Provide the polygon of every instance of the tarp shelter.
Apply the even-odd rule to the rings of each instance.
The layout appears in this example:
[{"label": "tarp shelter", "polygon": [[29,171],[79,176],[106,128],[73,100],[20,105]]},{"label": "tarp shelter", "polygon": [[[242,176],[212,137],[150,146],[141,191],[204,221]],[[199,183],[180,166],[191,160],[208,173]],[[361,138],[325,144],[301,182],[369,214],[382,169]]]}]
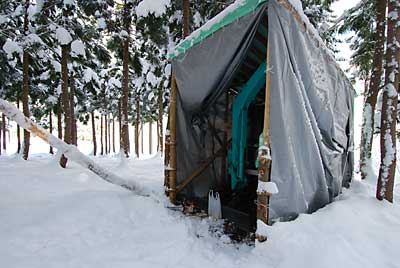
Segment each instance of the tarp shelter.
[{"label": "tarp shelter", "polygon": [[[279,193],[272,196],[269,203],[270,221],[294,219],[299,213],[311,213],[332,201],[351,180],[353,171],[353,88],[318,35],[294,0],[245,0],[237,1],[178,45],[170,55],[173,73],[177,83],[176,130],[177,185],[181,199],[206,200],[210,189],[220,192],[224,206],[223,217],[230,217],[230,208],[250,217],[250,223],[255,222],[254,205],[257,186],[257,152],[263,128],[266,67],[270,68],[270,136],[272,158],[271,179],[278,187]],[[195,177],[183,189],[178,187],[191,177]],[[267,43],[269,43],[270,59],[266,63]]]}]

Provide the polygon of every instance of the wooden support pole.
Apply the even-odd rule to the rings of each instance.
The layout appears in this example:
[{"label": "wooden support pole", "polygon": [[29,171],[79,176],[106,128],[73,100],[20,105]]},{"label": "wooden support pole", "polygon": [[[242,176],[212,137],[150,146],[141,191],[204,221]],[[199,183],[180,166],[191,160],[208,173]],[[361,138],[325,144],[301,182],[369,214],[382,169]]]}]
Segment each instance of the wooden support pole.
[{"label": "wooden support pole", "polygon": [[[267,61],[265,99],[264,123],[263,132],[263,145],[259,149],[258,159],[259,161],[259,173],[258,177],[259,179],[258,183],[260,184],[265,183],[270,181],[271,164],[272,162],[270,146],[270,73],[270,43],[268,38],[267,49]],[[257,219],[260,220],[266,224],[268,224],[269,209],[269,193],[265,192],[257,192]],[[257,237],[259,241],[265,241],[266,237],[262,235],[258,235]]]},{"label": "wooden support pole", "polygon": [[211,165],[216,158],[220,156],[224,156],[224,151],[226,151],[226,148],[222,148],[213,155],[206,160],[202,166],[195,171],[186,179],[177,187],[177,193],[184,189],[185,187],[201,174],[205,170]]},{"label": "wooden support pole", "polygon": [[169,198],[171,203],[176,203],[176,194],[177,176],[176,153],[176,107],[177,89],[176,80],[174,74],[172,75],[171,86],[170,109],[170,140],[169,147],[170,153],[169,181]]}]

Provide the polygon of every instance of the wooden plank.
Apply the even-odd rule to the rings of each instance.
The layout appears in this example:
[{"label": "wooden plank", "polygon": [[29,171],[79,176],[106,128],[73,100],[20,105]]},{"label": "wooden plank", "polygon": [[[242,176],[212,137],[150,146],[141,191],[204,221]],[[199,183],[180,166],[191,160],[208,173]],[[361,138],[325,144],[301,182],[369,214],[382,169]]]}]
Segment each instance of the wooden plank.
[{"label": "wooden plank", "polygon": [[223,155],[224,150],[227,150],[224,148],[220,148],[215,154],[208,158],[202,166],[195,171],[186,179],[177,187],[176,192],[180,192],[182,190],[190,183],[196,178],[203,173],[216,158]]}]

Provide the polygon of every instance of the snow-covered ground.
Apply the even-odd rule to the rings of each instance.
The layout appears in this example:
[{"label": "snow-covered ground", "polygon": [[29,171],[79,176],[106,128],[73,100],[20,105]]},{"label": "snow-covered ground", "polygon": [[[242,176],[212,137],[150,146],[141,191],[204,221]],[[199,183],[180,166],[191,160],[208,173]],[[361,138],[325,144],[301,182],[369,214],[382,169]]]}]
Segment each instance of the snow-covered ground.
[{"label": "snow-covered ground", "polygon": [[[0,157],[0,267],[14,268],[29,267],[200,267],[273,267],[400,267],[400,229],[400,185],[397,179],[395,203],[379,202],[374,198],[375,181],[360,182],[357,175],[350,189],[345,189],[337,201],[311,215],[302,215],[294,222],[278,223],[268,229],[268,242],[251,247],[244,244],[230,243],[229,238],[209,231],[209,227],[215,224],[212,220],[208,220],[185,216],[179,212],[168,209],[169,204],[163,195],[163,166],[159,155],[144,160],[134,159],[122,163],[118,157],[96,157],[95,161],[123,177],[137,181],[156,194],[150,197],[136,196],[124,189],[108,184],[76,164],[72,164],[65,170],[60,168],[55,158],[47,154],[48,147],[35,137],[32,148],[32,157],[27,162],[12,153]],[[83,150],[90,153],[89,144],[82,144]]]}]

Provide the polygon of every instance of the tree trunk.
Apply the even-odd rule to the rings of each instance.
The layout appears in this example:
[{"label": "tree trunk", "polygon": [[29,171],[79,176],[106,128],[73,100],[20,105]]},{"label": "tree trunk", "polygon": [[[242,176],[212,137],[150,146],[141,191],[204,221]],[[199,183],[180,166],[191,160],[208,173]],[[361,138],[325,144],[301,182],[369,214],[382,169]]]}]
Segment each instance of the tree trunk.
[{"label": "tree trunk", "polygon": [[188,36],[190,33],[190,1],[188,0],[183,0],[183,34],[184,38]]},{"label": "tree trunk", "polygon": [[[17,154],[20,154],[21,152],[21,142],[20,127],[17,123]],[[18,110],[20,109],[20,105],[19,96],[17,99],[17,106]]]},{"label": "tree trunk", "polygon": [[376,41],[376,45],[373,57],[372,70],[369,89],[365,91],[365,100],[363,112],[363,117],[360,154],[360,167],[362,180],[366,178],[371,166],[371,155],[373,138],[375,109],[378,95],[380,89],[381,79],[383,71],[382,65],[383,65],[385,34],[386,0],[376,0],[377,14],[377,26],[375,39]]},{"label": "tree trunk", "polygon": [[74,77],[75,76],[71,75],[70,80],[70,92],[69,96],[70,98],[70,110],[71,116],[70,114],[71,122],[71,144],[75,144],[73,145],[77,146],[77,125],[75,115],[75,82]]},{"label": "tree trunk", "polygon": [[93,160],[83,154],[74,146],[70,146],[66,143],[52,135],[37,125],[31,120],[23,116],[17,108],[6,101],[0,98],[0,111],[5,113],[8,118],[15,121],[23,128],[31,132],[63,153],[70,159],[74,161],[81,166],[88,169],[106,181],[113,184],[127,189],[143,196],[148,196],[145,190],[134,181],[125,179],[120,177],[119,176],[108,171],[101,166],[96,164]]},{"label": "tree trunk", "polygon": [[139,138],[140,132],[139,134],[140,114],[140,105],[139,96],[136,96],[136,111],[135,128],[135,151],[136,157],[139,157]]},{"label": "tree trunk", "polygon": [[152,152],[152,145],[153,147],[152,140],[152,121],[149,121],[149,153],[151,156]]},{"label": "tree trunk", "polygon": [[104,127],[105,131],[104,138],[105,150],[105,154],[108,154],[108,127],[107,116],[107,112],[104,116]]},{"label": "tree trunk", "polygon": [[103,155],[104,153],[103,137],[103,116],[101,113],[100,118],[101,123],[100,130],[100,136],[101,150],[100,155]]},{"label": "tree trunk", "polygon": [[6,142],[7,135],[6,134],[6,119],[5,114],[2,114],[2,123],[3,139],[3,148],[5,152],[7,148],[5,147],[7,147]]},{"label": "tree trunk", "polygon": [[[0,129],[0,142],[2,137],[2,132]],[[0,156],[2,152],[2,147],[0,145]]]},{"label": "tree trunk", "polygon": [[161,83],[158,93],[158,101],[159,109],[158,114],[159,112],[158,125],[158,130],[157,128],[158,136],[158,149],[161,153],[162,156],[163,152],[163,114],[164,110],[163,105],[163,83]]},{"label": "tree trunk", "polygon": [[115,138],[115,119],[113,114],[112,125],[112,141],[113,151],[114,155],[116,153]]},{"label": "tree trunk", "polygon": [[109,112],[107,115],[108,131],[108,152],[110,155],[111,151],[111,118]]},{"label": "tree trunk", "polygon": [[[25,117],[29,117],[30,116],[29,107],[29,57],[28,53],[25,48],[23,55],[23,76],[22,97],[23,113]],[[23,156],[23,157],[26,161],[28,159],[30,142],[30,133],[26,130],[24,130]],[[29,0],[25,0],[25,8],[24,25],[25,37],[28,33],[28,22],[29,24],[28,17],[28,12],[29,4],[30,6]]]},{"label": "tree trunk", "polygon": [[119,100],[118,103],[118,118],[119,134],[119,141],[120,153],[124,152],[123,151],[123,147],[122,134],[122,120],[121,116],[122,118],[121,104],[121,100]]},{"label": "tree trunk", "polygon": [[57,107],[58,105],[57,118],[57,124],[58,138],[61,139],[63,138],[62,121],[62,110],[60,98],[59,99],[58,103]]},{"label": "tree trunk", "polygon": [[[52,109],[50,109],[49,112],[49,131],[51,135],[53,132],[53,126],[52,113]],[[49,152],[50,154],[54,154],[53,148],[51,145],[50,148]]]},{"label": "tree trunk", "polygon": [[[72,129],[71,111],[70,104],[70,99],[68,89],[68,65],[69,49],[69,45],[63,45],[61,48],[62,55],[61,60],[61,64],[62,86],[62,92],[61,96],[62,102],[62,107],[64,115],[64,142],[70,145],[72,141],[71,137]],[[67,159],[63,154],[60,160],[61,167],[65,168],[67,163]]]},{"label": "tree trunk", "polygon": [[[399,71],[400,47],[399,48],[400,36],[400,20],[399,16],[388,16],[387,45],[386,56],[385,79],[385,86],[383,94],[381,121],[381,162],[377,187],[376,197],[380,200],[385,199],[393,203],[393,196],[394,180],[396,165],[396,120],[397,114],[398,92],[400,80]],[[400,6],[397,0],[388,0],[388,14],[400,14]]]},{"label": "tree trunk", "polygon": [[140,130],[141,136],[140,134],[141,139],[140,143],[141,149],[141,153],[143,156],[144,152],[144,128],[143,119],[141,122]]},{"label": "tree trunk", "polygon": [[95,120],[94,111],[92,111],[91,113],[91,117],[92,133],[93,149],[93,155],[96,156],[97,152],[97,146],[96,135]]},{"label": "tree trunk", "polygon": [[129,103],[129,65],[128,67],[129,61],[129,44],[130,22],[129,8],[126,0],[124,0],[124,11],[123,18],[125,31],[129,34],[123,42],[123,70],[122,101],[121,105],[122,113],[122,132],[123,150],[125,157],[129,157],[130,146],[129,143],[128,107]]}]

